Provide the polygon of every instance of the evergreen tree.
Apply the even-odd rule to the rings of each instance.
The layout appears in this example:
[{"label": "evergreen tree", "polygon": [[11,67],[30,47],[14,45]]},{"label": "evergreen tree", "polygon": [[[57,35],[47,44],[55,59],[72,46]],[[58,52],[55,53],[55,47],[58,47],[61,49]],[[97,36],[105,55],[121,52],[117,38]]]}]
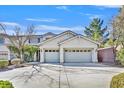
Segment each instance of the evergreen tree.
[{"label": "evergreen tree", "polygon": [[87,37],[89,37],[94,40],[96,41],[103,42],[104,38],[105,40],[106,38],[109,34],[107,31],[107,26],[103,28],[102,26],[103,24],[103,20],[102,20],[98,18],[94,18],[88,27],[85,27],[84,33],[85,33]]}]

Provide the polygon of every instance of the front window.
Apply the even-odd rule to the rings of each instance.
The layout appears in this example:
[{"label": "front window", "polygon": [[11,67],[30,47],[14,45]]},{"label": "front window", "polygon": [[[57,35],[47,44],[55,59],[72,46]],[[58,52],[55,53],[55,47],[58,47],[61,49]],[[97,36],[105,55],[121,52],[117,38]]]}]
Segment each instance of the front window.
[{"label": "front window", "polygon": [[40,38],[38,38],[38,43],[40,43]]},{"label": "front window", "polygon": [[4,44],[4,40],[1,36],[0,39],[0,44]]},{"label": "front window", "polygon": [[28,42],[31,43],[30,40],[30,38]]}]

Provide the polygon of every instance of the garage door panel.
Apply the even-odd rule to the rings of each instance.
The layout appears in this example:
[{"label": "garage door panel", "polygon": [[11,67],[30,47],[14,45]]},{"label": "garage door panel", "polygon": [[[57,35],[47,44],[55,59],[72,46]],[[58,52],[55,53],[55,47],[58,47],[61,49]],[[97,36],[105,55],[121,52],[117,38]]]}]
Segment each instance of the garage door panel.
[{"label": "garage door panel", "polygon": [[57,50],[49,50],[45,51],[45,62],[51,63],[52,62],[59,62],[59,51]]},{"label": "garage door panel", "polygon": [[90,50],[83,51],[85,50],[66,50],[65,53],[65,62],[91,62],[92,57],[91,59],[92,54],[91,56],[91,50],[89,51]]}]

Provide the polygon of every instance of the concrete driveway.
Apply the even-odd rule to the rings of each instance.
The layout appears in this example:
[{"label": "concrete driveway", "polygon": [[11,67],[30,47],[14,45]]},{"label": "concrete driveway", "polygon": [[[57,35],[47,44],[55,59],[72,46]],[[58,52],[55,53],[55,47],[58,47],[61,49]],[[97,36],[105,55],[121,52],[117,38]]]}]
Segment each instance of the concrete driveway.
[{"label": "concrete driveway", "polygon": [[16,88],[105,88],[109,87],[112,76],[113,76],[119,73],[124,72],[124,68],[120,67],[113,66],[100,64],[96,63],[80,63],[77,65],[74,63],[66,63],[68,64],[64,64],[64,66],[59,65],[55,64],[42,64],[41,70],[38,66],[37,68],[39,71],[39,72],[32,68],[32,66],[31,66],[20,68],[15,69],[3,72],[0,72],[0,80],[9,80],[13,83]]}]

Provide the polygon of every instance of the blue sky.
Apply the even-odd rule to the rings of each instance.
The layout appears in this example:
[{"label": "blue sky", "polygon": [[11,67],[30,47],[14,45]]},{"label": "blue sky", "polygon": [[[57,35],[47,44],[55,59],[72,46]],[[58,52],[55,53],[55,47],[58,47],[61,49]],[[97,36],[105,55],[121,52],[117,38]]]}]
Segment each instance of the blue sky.
[{"label": "blue sky", "polygon": [[121,6],[102,6],[80,5],[70,6],[72,5],[66,6],[57,5],[55,6],[49,5],[33,6],[35,5],[29,6],[17,6],[19,5],[14,6],[10,5],[12,6],[0,6],[0,22],[6,25],[8,33],[12,34],[14,26],[21,26],[23,31],[26,27],[26,26],[32,24],[36,26],[37,35],[38,34],[42,34],[47,32],[51,32],[58,33],[62,32],[66,30],[71,30],[81,34],[83,34],[84,27],[89,25],[89,24],[92,20],[92,19],[97,17],[103,19],[104,21],[104,25],[108,25],[113,16],[116,16],[120,7]]}]

